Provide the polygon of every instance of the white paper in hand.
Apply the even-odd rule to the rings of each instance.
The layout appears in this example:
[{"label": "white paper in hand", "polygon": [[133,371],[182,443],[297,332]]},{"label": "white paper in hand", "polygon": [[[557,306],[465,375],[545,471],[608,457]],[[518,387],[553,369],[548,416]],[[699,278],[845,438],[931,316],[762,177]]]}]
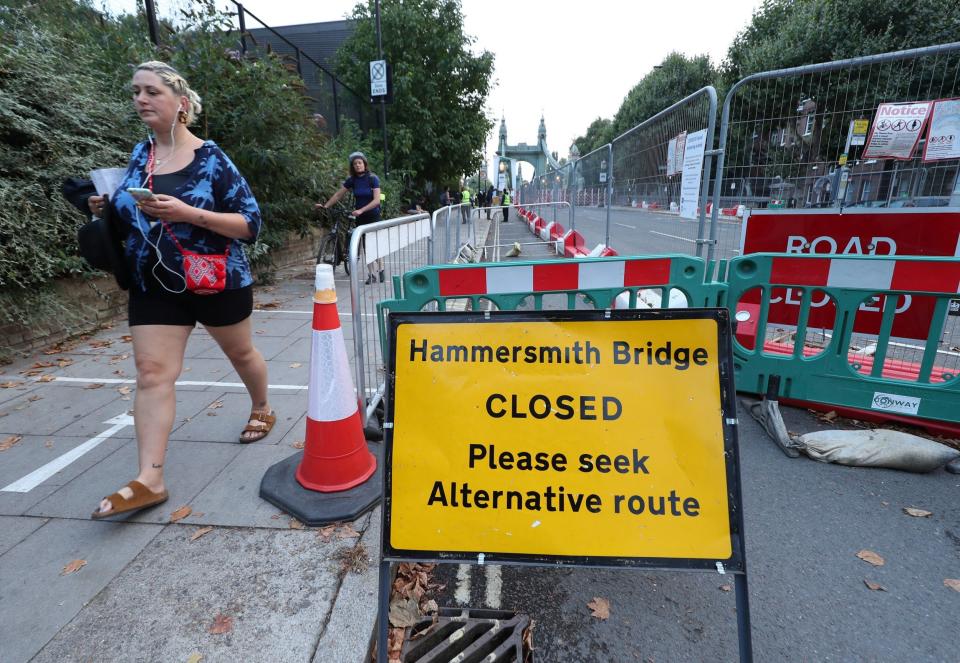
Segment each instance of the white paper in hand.
[{"label": "white paper in hand", "polygon": [[96,190],[98,195],[108,195],[112,196],[122,181],[125,173],[125,168],[105,168],[94,170],[90,172],[90,177]]}]

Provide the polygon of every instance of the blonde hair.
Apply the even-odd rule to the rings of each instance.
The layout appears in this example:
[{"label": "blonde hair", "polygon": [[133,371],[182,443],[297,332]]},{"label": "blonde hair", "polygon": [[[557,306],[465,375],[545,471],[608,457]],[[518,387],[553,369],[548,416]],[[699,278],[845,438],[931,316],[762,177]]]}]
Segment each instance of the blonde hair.
[{"label": "blonde hair", "polygon": [[199,95],[190,88],[185,78],[170,65],[160,61],[148,61],[137,66],[135,71],[148,71],[155,74],[178,96],[185,96],[188,101],[186,112],[186,125],[191,125],[202,111],[201,99]]}]

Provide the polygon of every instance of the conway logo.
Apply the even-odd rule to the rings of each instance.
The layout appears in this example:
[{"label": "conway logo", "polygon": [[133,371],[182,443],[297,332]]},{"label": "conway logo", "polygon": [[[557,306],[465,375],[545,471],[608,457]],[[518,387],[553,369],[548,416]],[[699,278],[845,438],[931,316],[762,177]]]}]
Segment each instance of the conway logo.
[{"label": "conway logo", "polygon": [[917,415],[921,399],[901,395],[876,392],[873,397],[872,404],[873,409]]}]

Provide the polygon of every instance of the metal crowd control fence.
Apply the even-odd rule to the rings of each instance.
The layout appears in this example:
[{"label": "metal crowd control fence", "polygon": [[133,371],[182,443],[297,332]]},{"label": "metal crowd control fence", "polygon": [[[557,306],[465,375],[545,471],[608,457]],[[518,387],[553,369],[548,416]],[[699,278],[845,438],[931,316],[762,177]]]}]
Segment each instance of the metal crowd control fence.
[{"label": "metal crowd control fence", "polygon": [[[960,290],[960,260],[954,258],[896,257],[777,254],[754,254],[733,259],[729,265],[725,299],[734,319],[740,320],[734,345],[734,363],[738,390],[766,394],[771,378],[779,377],[779,387],[773,396],[870,411],[887,416],[899,416],[960,423],[960,353],[940,350],[939,340],[947,320],[950,302]],[[933,303],[924,321],[929,331],[922,345],[920,362],[904,359],[901,345],[892,339],[896,311],[908,297]],[[774,289],[792,288],[797,302],[792,325],[780,326],[777,337],[771,337],[768,327],[777,327]],[[862,310],[865,302],[879,308],[879,324],[868,347],[855,340],[854,329],[868,312]]]},{"label": "metal crowd control fence", "polygon": [[[736,215],[745,208],[876,208],[960,206],[957,158],[925,161],[924,124],[912,125],[913,119],[890,122],[880,130],[916,133],[916,143],[897,158],[871,158],[864,153],[878,124],[876,116],[880,103],[925,102],[960,96],[960,42],[758,73],[738,81],[729,91],[723,105],[720,131],[717,185],[713,192],[711,240],[715,240],[718,217]],[[707,254],[727,258],[739,252],[735,233]]]},{"label": "metal crowd control fence", "polygon": [[657,236],[658,245],[671,252],[678,251],[702,256],[706,237],[706,205],[713,162],[717,93],[711,85],[691,94],[617,137],[611,143],[589,153],[558,170],[550,170],[534,180],[530,196],[536,200],[568,200],[579,207],[580,231],[590,244],[603,243],[609,246],[645,245],[650,233]]},{"label": "metal crowd control fence", "polygon": [[389,297],[399,286],[400,275],[431,264],[432,232],[430,214],[420,213],[360,226],[353,231],[350,243],[350,267],[353,331],[356,365],[356,387],[367,407],[360,409],[364,425],[382,400],[385,382],[383,352],[376,322],[378,302]]},{"label": "metal crowd control fence", "polygon": [[[500,249],[508,245],[500,243],[500,227],[497,222],[501,221],[504,206],[477,207],[469,205],[459,204],[440,208],[432,214],[433,252],[430,263],[500,261]],[[573,228],[573,215],[572,206],[565,202],[556,202],[531,205],[509,205],[511,220],[519,220],[518,209],[522,207],[529,208],[552,209],[552,221],[558,221],[558,209],[564,207],[568,209],[568,217],[571,229]],[[549,237],[532,242],[524,242],[520,244],[549,243]],[[490,211],[489,225],[483,226],[487,211]]]}]

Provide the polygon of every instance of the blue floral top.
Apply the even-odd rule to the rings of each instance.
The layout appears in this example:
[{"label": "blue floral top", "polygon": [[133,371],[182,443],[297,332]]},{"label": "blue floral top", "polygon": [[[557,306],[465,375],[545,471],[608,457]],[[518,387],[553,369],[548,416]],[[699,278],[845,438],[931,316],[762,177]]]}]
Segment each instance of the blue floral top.
[{"label": "blue floral top", "polygon": [[[186,180],[176,190],[176,197],[194,207],[215,212],[238,213],[246,218],[251,237],[243,240],[230,239],[212,231],[189,223],[167,223],[185,250],[203,254],[222,254],[230,243],[225,289],[241,288],[252,284],[253,279],[249,264],[240,242],[252,244],[258,236],[262,223],[259,207],[247,183],[236,167],[214,141],[207,140],[196,151],[196,157],[187,169]],[[125,245],[127,261],[131,265],[134,281],[142,290],[147,291],[147,280],[157,260],[157,250],[150,244],[158,246],[165,266],[182,275],[182,255],[160,223],[139,210],[127,188],[145,186],[149,142],[143,141],[134,148],[125,176],[111,201],[120,219],[131,226]],[[163,280],[178,289],[183,287],[183,282],[175,278]],[[167,271],[160,267],[156,268],[157,275]]]}]

